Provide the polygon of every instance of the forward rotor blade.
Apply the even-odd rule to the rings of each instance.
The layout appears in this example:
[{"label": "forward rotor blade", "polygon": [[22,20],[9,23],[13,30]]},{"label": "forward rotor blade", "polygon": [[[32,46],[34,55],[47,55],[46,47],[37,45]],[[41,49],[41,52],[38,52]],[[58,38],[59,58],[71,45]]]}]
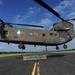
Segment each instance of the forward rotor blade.
[{"label": "forward rotor blade", "polygon": [[63,21],[64,21],[64,19],[60,17],[60,15],[54,10],[41,0],[33,0],[36,2],[41,5],[45,8],[51,12]]},{"label": "forward rotor blade", "polygon": [[28,26],[35,27],[44,28],[44,26],[40,26],[34,25],[26,24],[22,24],[12,23],[8,23],[6,24],[10,24],[22,26]]}]

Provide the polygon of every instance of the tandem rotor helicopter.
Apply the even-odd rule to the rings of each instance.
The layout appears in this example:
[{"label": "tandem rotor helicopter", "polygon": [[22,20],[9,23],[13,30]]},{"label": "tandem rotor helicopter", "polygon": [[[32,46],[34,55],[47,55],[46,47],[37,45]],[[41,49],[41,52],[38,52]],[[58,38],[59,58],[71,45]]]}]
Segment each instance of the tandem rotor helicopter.
[{"label": "tandem rotor helicopter", "polygon": [[0,40],[1,42],[5,42],[9,44],[10,43],[20,44],[18,46],[18,48],[23,49],[25,49],[25,44],[30,44],[35,46],[38,45],[43,45],[47,47],[48,46],[56,46],[57,51],[59,49],[58,45],[59,45],[63,44],[63,48],[66,49],[67,47],[66,43],[70,41],[75,37],[74,28],[73,24],[70,22],[68,21],[73,20],[75,20],[75,18],[73,19],[63,20],[65,19],[61,18],[59,14],[49,6],[41,0],[33,0],[48,10],[60,19],[62,20],[62,22],[56,23],[54,24],[52,29],[51,30],[47,30],[33,29],[19,28],[12,28],[14,27],[10,25],[12,24],[15,25],[30,26],[35,27],[39,27],[43,28],[43,26],[30,25],[26,24],[21,24],[11,23],[7,23],[0,19]]}]

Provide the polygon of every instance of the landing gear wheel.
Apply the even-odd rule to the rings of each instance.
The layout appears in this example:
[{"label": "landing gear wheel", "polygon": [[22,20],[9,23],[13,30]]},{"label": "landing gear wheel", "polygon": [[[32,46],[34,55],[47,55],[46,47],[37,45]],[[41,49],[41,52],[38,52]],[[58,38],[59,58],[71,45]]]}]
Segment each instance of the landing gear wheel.
[{"label": "landing gear wheel", "polygon": [[18,47],[20,49],[25,49],[26,47],[25,48],[24,44],[19,44]]},{"label": "landing gear wheel", "polygon": [[25,49],[25,46],[23,44],[22,49]]},{"label": "landing gear wheel", "polygon": [[64,44],[63,47],[65,49],[67,49],[67,45]]},{"label": "landing gear wheel", "polygon": [[57,51],[59,48],[57,45],[56,47]]},{"label": "landing gear wheel", "polygon": [[18,46],[19,49],[22,49],[22,45],[20,43]]}]

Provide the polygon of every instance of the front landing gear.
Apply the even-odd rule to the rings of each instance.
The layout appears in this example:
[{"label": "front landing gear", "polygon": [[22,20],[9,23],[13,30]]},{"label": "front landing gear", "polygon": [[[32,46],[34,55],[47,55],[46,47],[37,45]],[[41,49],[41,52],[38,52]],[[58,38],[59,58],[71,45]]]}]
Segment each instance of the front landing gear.
[{"label": "front landing gear", "polygon": [[59,48],[60,47],[56,46],[56,49],[59,50]]},{"label": "front landing gear", "polygon": [[46,53],[47,51],[47,45],[46,47]]},{"label": "front landing gear", "polygon": [[25,49],[26,47],[25,48],[24,44],[20,43],[18,46],[19,49]]},{"label": "front landing gear", "polygon": [[63,47],[65,49],[67,49],[67,45],[64,44]]}]

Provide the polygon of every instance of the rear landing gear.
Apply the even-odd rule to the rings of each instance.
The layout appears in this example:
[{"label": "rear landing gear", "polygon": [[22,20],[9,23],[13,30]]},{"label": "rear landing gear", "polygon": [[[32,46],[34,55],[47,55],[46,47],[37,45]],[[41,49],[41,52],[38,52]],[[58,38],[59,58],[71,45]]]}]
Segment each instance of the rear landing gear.
[{"label": "rear landing gear", "polygon": [[67,45],[64,44],[63,47],[65,49],[67,49]]}]

